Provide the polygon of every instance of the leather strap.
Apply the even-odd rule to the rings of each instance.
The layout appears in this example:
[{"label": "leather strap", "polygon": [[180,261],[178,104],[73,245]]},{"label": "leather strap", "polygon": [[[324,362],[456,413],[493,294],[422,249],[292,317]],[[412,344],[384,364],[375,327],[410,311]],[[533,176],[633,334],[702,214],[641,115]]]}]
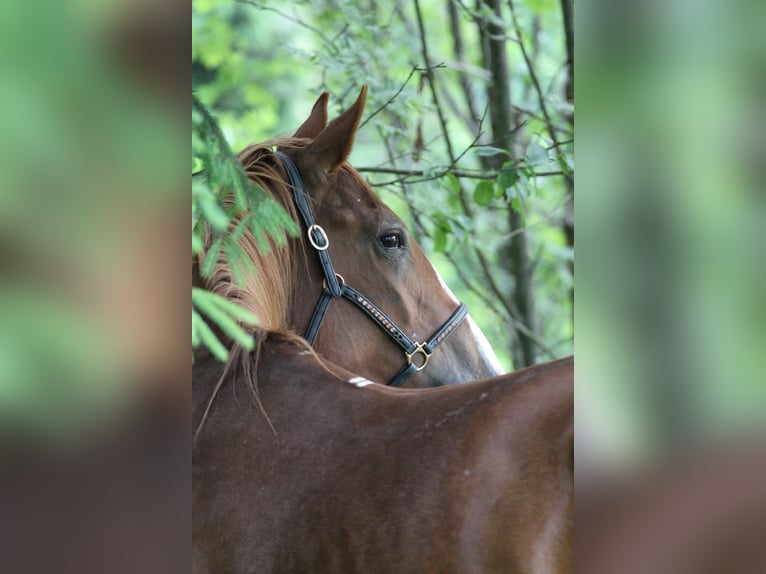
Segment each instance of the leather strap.
[{"label": "leather strap", "polygon": [[465,320],[468,314],[467,306],[461,302],[452,314],[446,321],[431,337],[423,346],[426,351],[431,353]]},{"label": "leather strap", "polygon": [[317,253],[327,285],[333,297],[337,298],[341,296],[340,285],[328,253],[329,240],[323,228],[317,225],[310,207],[308,196],[296,165],[291,158],[281,151],[276,151],[275,155],[280,159],[293,189],[293,197],[298,211],[306,228],[308,241]]},{"label": "leather strap", "polygon": [[402,367],[387,384],[387,386],[397,387],[401,387],[408,378],[418,372],[417,366],[413,363],[405,363]]},{"label": "leather strap", "polygon": [[330,303],[333,299],[332,293],[326,287],[322,292],[313,312],[311,319],[305,333],[304,338],[313,346],[316,340],[318,333],[320,327],[328,310]]},{"label": "leather strap", "polygon": [[[392,386],[400,386],[414,373],[424,369],[434,351],[466,319],[468,312],[467,306],[461,302],[441,327],[423,344],[419,344],[413,341],[382,311],[366,297],[344,283],[342,287],[343,296],[352,302],[363,311],[382,329],[388,333],[390,337],[402,347],[407,358],[407,363],[394,377],[387,385]],[[421,358],[415,359],[418,354]]]},{"label": "leather strap", "polygon": [[342,287],[342,295],[353,303],[364,312],[382,329],[387,332],[392,339],[403,348],[405,352],[412,353],[415,349],[417,345],[380,309],[366,297],[359,292],[349,286],[344,284]]}]

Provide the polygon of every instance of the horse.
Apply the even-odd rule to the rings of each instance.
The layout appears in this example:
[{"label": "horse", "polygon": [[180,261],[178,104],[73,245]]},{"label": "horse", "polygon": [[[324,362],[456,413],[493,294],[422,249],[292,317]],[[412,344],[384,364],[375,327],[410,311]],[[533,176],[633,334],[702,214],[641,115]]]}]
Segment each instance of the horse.
[{"label": "horse", "polygon": [[198,273],[202,258],[193,261],[193,284],[204,286],[243,306],[258,318],[261,330],[302,334],[326,358],[365,378],[398,386],[418,388],[452,384],[494,376],[503,372],[484,335],[470,317],[464,304],[459,303],[400,220],[347,162],[364,109],[367,89],[364,85],[355,103],[328,125],[327,118],[328,92],[321,93],[309,116],[292,136],[246,147],[238,157],[248,177],[280,203],[303,229],[302,237],[288,240],[287,248],[259,249],[257,240],[248,231],[239,239],[256,272],[243,269],[244,282],[235,283],[229,261],[223,254],[209,277],[202,279]]},{"label": "horse", "polygon": [[195,362],[193,385],[193,424],[197,431],[192,454],[192,574],[227,572],[348,574],[352,573],[427,574],[518,573],[559,574],[573,570],[573,358],[562,359],[484,380],[426,389],[393,388],[375,383],[325,360],[296,335],[260,331],[258,352],[235,351],[226,366],[204,353]]}]

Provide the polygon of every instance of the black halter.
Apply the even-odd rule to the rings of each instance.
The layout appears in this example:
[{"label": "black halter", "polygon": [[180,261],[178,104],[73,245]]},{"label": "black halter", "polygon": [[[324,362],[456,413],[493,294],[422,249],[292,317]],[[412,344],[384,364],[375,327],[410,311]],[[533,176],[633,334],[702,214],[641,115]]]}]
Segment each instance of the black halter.
[{"label": "black halter", "polygon": [[325,278],[322,291],[304,336],[312,346],[315,341],[332,299],[344,297],[363,311],[404,350],[406,363],[387,385],[397,387],[402,385],[407,378],[426,367],[433,352],[465,319],[468,313],[466,305],[461,302],[456,309],[428,340],[422,343],[414,342],[384,313],[366,297],[345,283],[342,277],[335,272],[328,252],[329,240],[325,231],[315,222],[304,185],[295,163],[283,152],[277,151],[276,154],[281,161],[289,179],[295,204],[306,228],[309,243],[316,252]]}]

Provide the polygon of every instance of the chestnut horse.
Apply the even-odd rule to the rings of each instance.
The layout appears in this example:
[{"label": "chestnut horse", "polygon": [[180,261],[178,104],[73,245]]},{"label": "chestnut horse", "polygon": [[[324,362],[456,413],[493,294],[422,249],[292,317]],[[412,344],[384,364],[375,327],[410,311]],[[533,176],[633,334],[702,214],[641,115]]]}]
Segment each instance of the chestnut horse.
[{"label": "chestnut horse", "polygon": [[217,264],[211,277],[203,282],[193,268],[193,281],[234,300],[257,316],[261,329],[304,335],[324,357],[365,378],[398,386],[421,387],[459,383],[503,373],[484,336],[467,314],[465,305],[458,303],[399,218],[385,206],[347,161],[365,104],[366,86],[355,103],[327,126],[327,93],[321,94],[308,118],[292,137],[247,147],[238,156],[249,177],[278,201],[304,229],[300,237],[289,241],[286,249],[260,250],[253,236],[245,233],[240,242],[258,272],[241,271],[245,276],[244,285],[235,284],[225,257]]},{"label": "chestnut horse", "polygon": [[193,380],[195,440],[192,457],[193,495],[192,574],[215,573],[355,573],[424,574],[561,573],[573,570],[573,358],[564,359],[481,381],[430,389],[397,389],[373,383],[323,360],[297,336],[260,332],[258,353],[235,352],[227,368],[207,354],[197,358]]},{"label": "chestnut horse", "polygon": [[[394,573],[461,572],[568,572],[572,563],[573,383],[571,358],[488,379],[500,371],[488,344],[399,221],[346,162],[367,95],[364,88],[355,104],[327,126],[325,93],[294,137],[247,148],[239,156],[250,178],[273,195],[304,228],[304,237],[290,242],[286,250],[259,251],[253,237],[245,236],[242,244],[258,270],[238,286],[223,259],[205,285],[250,309],[260,320],[255,353],[235,348],[226,366],[199,352],[193,368],[193,572],[387,572]],[[449,385],[479,378],[483,381],[432,389],[399,389],[373,384],[370,380],[420,387]]]}]

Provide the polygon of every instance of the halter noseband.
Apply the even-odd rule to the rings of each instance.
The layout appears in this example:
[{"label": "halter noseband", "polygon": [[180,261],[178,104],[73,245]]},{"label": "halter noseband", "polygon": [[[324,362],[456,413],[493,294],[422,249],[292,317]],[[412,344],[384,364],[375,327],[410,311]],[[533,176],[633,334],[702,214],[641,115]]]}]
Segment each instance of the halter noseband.
[{"label": "halter noseband", "polygon": [[294,202],[305,226],[309,243],[317,254],[324,276],[323,289],[307,328],[304,337],[313,346],[332,299],[343,297],[355,304],[400,346],[404,351],[406,363],[389,382],[389,386],[400,387],[411,375],[424,369],[434,351],[465,319],[468,313],[466,305],[461,302],[456,309],[428,340],[422,343],[414,342],[382,311],[366,297],[345,283],[344,279],[335,272],[328,253],[329,239],[324,229],[315,222],[306,191],[298,169],[292,159],[282,152],[276,150],[275,155],[280,159],[287,174],[293,193]]}]

